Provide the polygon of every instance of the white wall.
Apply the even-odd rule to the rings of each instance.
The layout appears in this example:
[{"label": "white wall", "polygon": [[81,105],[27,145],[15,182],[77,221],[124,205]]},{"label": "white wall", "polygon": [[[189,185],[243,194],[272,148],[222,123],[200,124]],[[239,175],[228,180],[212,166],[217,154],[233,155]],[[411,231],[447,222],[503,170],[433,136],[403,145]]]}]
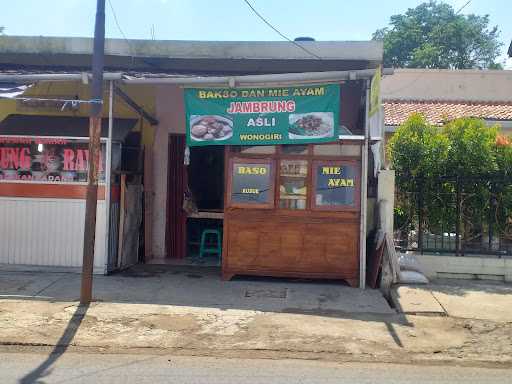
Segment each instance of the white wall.
[{"label": "white wall", "polygon": [[383,78],[381,87],[383,100],[446,100],[491,102],[502,101],[512,101],[512,71],[508,70],[450,70],[428,69],[396,69],[394,74]]},{"label": "white wall", "polygon": [[[85,200],[71,199],[46,199],[7,197],[0,197],[0,264],[15,265],[74,267],[81,267],[83,254],[83,241],[85,210]],[[105,238],[105,201],[98,201],[95,258],[94,263],[95,273],[104,273],[106,269]]]},{"label": "white wall", "polygon": [[439,255],[425,254],[416,256],[422,267],[426,275],[430,278],[450,278],[473,279],[481,279],[498,280],[512,282],[512,258],[506,258],[470,256],[459,256]]},{"label": "white wall", "polygon": [[392,236],[394,229],[394,210],[395,188],[395,170],[379,170],[378,179],[377,200],[385,203],[379,204],[379,214],[381,229]]}]

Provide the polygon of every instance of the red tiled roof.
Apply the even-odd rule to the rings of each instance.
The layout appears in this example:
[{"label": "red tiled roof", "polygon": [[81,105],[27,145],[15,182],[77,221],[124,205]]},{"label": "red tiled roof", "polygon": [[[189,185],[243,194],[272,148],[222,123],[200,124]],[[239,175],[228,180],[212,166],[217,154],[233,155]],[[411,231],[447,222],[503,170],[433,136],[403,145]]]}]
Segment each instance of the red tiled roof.
[{"label": "red tiled roof", "polygon": [[387,100],[383,102],[385,117],[385,125],[396,126],[403,124],[410,115],[415,112],[423,114],[430,124],[439,125],[448,120],[463,117],[471,117],[494,120],[512,120],[512,103],[477,103],[438,101]]}]

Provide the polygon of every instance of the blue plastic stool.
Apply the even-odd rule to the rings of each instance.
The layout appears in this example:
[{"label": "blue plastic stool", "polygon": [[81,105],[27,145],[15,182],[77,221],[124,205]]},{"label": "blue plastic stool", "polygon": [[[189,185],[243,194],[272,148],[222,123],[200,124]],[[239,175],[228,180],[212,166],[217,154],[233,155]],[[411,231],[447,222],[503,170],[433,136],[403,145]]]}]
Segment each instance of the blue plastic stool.
[{"label": "blue plastic stool", "polygon": [[[220,230],[216,229],[206,229],[202,231],[200,243],[200,247],[199,258],[203,258],[203,254],[210,253],[218,255],[219,261],[222,254],[222,249],[221,234]],[[207,241],[208,237],[214,237],[215,243],[213,246],[207,246]]]}]

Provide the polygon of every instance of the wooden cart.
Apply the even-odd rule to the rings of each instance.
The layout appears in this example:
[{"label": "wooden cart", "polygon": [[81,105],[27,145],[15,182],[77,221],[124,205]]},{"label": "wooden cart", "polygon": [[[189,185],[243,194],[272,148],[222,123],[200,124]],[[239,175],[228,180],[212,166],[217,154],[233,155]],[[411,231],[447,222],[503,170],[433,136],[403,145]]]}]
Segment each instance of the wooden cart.
[{"label": "wooden cart", "polygon": [[360,167],[361,149],[359,144],[338,143],[319,145],[259,147],[242,148],[236,147],[226,148],[226,181],[222,275],[224,279],[230,279],[235,275],[254,275],[313,278],[344,279],[352,286],[357,286],[359,281],[359,247],[361,171]]}]

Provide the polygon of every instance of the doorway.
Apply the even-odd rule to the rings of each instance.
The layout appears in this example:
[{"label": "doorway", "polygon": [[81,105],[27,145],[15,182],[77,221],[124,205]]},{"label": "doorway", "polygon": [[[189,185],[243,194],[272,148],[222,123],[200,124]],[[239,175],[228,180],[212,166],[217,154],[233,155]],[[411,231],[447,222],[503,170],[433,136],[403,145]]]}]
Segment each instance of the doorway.
[{"label": "doorway", "polygon": [[186,168],[184,164],[185,148],[186,144],[185,135],[170,135],[169,139],[168,154],[168,164],[167,227],[166,235],[167,243],[167,252],[166,262],[170,259],[183,259],[186,255],[186,231],[185,229],[187,217],[183,207],[183,198],[187,183]]},{"label": "doorway", "polygon": [[[224,210],[224,190],[225,186],[224,169],[224,146],[190,147],[190,162],[187,168],[187,177],[190,196],[195,209],[187,214],[187,258],[191,265],[220,266],[221,257],[222,241]],[[201,247],[206,250],[206,247],[214,252],[201,252]]]},{"label": "doorway", "polygon": [[[169,142],[168,205],[167,216],[167,255],[166,264],[213,266],[220,266],[221,256],[215,249],[222,247],[222,236],[224,209],[224,190],[225,186],[224,169],[224,146],[215,146],[193,147],[186,150],[185,135],[171,135]],[[204,239],[201,253],[201,240],[204,235]]]}]

